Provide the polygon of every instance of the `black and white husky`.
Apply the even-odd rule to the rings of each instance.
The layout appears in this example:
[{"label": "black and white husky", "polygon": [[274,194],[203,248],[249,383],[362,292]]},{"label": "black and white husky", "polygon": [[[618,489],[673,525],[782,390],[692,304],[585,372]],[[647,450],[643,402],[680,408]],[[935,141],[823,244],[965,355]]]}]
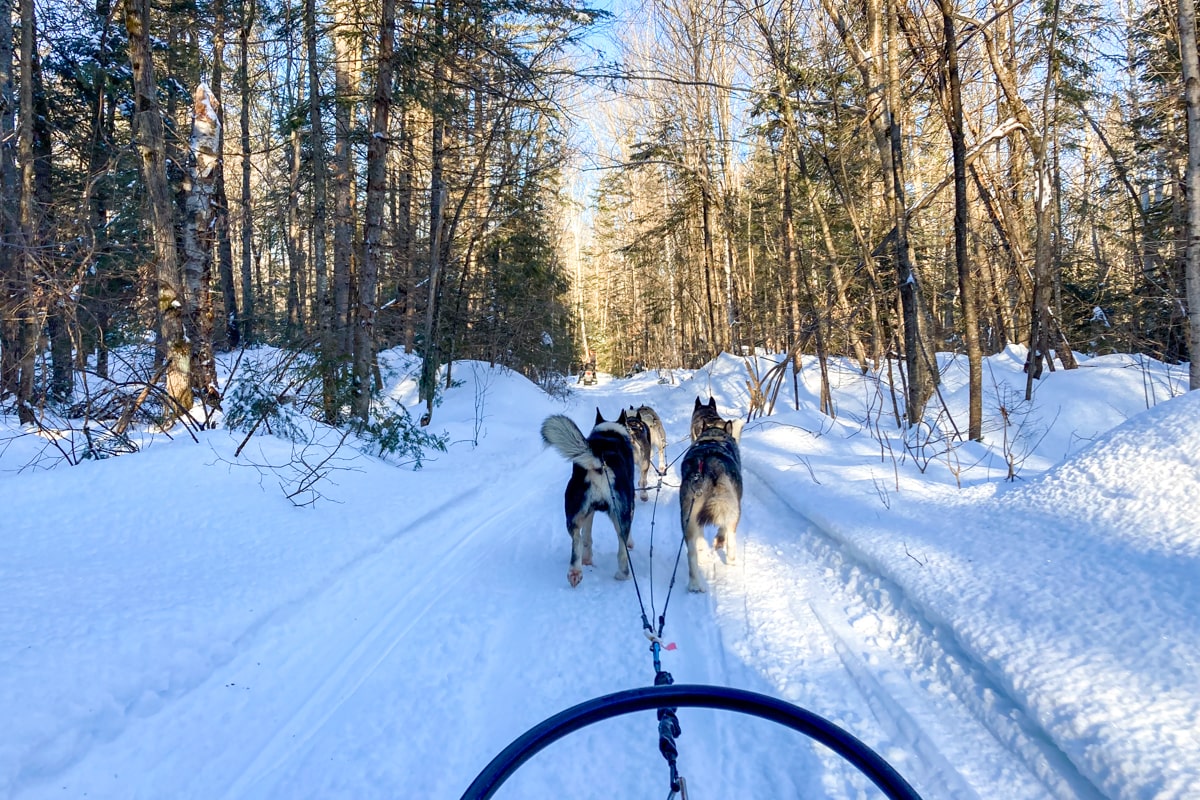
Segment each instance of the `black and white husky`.
[{"label": "black and white husky", "polygon": [[689,592],[704,592],[698,561],[698,546],[706,543],[704,529],[707,524],[718,527],[713,544],[715,549],[724,549],[726,565],[736,563],[736,529],[740,519],[740,508],[743,486],[739,446],[742,419],[728,421],[719,418],[715,421],[710,420],[694,434],[694,441],[684,456],[681,467],[682,481],[680,491],[681,527],[688,548]]},{"label": "black and white husky", "polygon": [[606,511],[618,536],[618,569],[614,577],[621,581],[631,577],[627,550],[634,546],[630,536],[634,505],[633,470],[633,452],[628,430],[620,422],[606,422],[597,408],[595,426],[586,438],[571,419],[563,415],[551,415],[541,425],[541,435],[544,443],[553,447],[574,465],[564,496],[567,528],[572,540],[572,551],[567,577],[571,586],[577,586],[583,578],[582,565],[592,565],[592,526],[594,511]]},{"label": "black and white husky", "polygon": [[630,416],[636,416],[644,422],[649,432],[651,449],[658,451],[658,471],[660,475],[665,474],[666,470],[665,447],[667,443],[665,429],[661,419],[653,409],[646,405],[642,405],[637,408],[630,407],[626,413]]}]

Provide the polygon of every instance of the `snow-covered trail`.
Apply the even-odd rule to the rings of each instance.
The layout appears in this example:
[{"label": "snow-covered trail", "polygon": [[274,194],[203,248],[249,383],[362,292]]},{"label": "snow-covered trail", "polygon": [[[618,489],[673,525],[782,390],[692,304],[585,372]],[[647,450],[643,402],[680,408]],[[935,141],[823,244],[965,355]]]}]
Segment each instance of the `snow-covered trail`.
[{"label": "snow-covered trail", "polygon": [[[261,616],[202,682],[167,695],[92,744],[58,774],[21,784],[19,797],[258,798],[354,797],[457,798],[482,767],[513,738],[558,711],[599,695],[652,683],[653,669],[634,584],[614,581],[617,541],[606,518],[595,522],[595,564],[575,590],[565,580],[569,548],[560,501],[570,466],[535,442],[527,452],[493,459],[494,475],[482,468],[460,482],[441,484],[420,508],[397,511],[383,540],[286,605]],[[670,601],[664,638],[678,647],[663,654],[663,666],[680,682],[725,685],[773,694],[830,718],[882,754],[927,798],[1088,796],[1088,788],[971,664],[958,656],[936,624],[912,613],[884,579],[840,551],[773,487],[750,434],[742,446],[747,478],[737,566],[708,562],[709,593],[686,592],[686,557]],[[680,767],[694,797],[877,797],[869,782],[844,761],[789,730],[747,716],[681,708]],[[644,797],[665,795],[668,770],[658,751],[655,719],[650,712],[594,725],[553,745],[519,770],[498,796]],[[673,466],[655,503],[637,503],[633,564],[649,614],[661,611],[679,540],[677,467]],[[583,393],[570,413],[584,426],[598,404],[610,419],[623,405],[649,400],[665,418],[673,461],[685,450],[692,396],[663,385],[635,397],[603,383]],[[1028,763],[1049,764],[1034,775]],[[528,420],[532,438],[541,419]]]}]

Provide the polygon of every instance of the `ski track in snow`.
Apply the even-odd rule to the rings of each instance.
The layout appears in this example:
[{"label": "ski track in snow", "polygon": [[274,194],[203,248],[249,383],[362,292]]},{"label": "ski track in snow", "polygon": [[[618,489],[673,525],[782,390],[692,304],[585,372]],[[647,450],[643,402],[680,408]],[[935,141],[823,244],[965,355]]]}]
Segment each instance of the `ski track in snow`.
[{"label": "ski track in snow", "polygon": [[[1102,795],[1082,776],[1033,719],[1008,696],[982,665],[957,644],[948,632],[912,606],[902,590],[803,516],[771,486],[770,476],[754,471],[752,448],[742,450],[748,485],[738,543],[744,550],[738,572],[721,583],[725,606],[757,606],[757,616],[744,610],[744,620],[734,621],[735,612],[727,609],[721,616],[733,640],[731,647],[757,662],[780,697],[823,715],[863,738],[929,797],[977,797],[1036,798],[1045,797],[1098,798]],[[813,664],[810,674],[837,673],[835,658],[845,673],[828,687],[788,672],[791,664]],[[994,775],[963,775],[953,764],[972,765],[982,762],[995,764]],[[959,735],[937,741],[925,731],[947,729],[953,723]],[[842,679],[848,677],[858,695],[851,706]],[[878,741],[905,742],[907,749],[875,745]],[[781,650],[780,669],[772,665],[771,652]]]}]

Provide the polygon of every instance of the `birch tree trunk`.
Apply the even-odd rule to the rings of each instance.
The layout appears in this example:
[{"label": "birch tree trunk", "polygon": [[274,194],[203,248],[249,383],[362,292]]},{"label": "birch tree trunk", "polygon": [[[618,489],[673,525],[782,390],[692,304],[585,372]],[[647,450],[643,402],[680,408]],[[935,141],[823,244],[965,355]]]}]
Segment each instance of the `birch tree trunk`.
[{"label": "birch tree trunk", "polygon": [[193,404],[191,385],[191,349],[184,332],[182,283],[175,240],[175,228],[172,202],[167,179],[165,156],[164,123],[159,103],[150,42],[149,22],[150,8],[149,0],[124,0],[125,24],[128,33],[130,58],[134,84],[134,140],[141,158],[142,171],[149,201],[155,262],[154,275],[161,336],[166,348],[166,391],[168,399],[165,424],[190,410]]},{"label": "birch tree trunk", "polygon": [[214,191],[221,150],[221,130],[218,102],[207,84],[199,84],[194,93],[193,122],[190,142],[192,159],[182,240],[184,253],[183,276],[185,307],[184,325],[192,350],[193,368],[192,383],[204,402],[214,407],[219,406],[220,397],[212,345],[213,327],[213,312],[210,292],[213,236],[212,229]]}]

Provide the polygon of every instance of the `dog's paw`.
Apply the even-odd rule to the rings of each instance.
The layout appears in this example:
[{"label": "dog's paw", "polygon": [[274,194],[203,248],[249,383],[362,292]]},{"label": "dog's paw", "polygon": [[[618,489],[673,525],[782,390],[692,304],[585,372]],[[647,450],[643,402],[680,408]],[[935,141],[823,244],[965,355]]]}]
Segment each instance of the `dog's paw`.
[{"label": "dog's paw", "polygon": [[582,580],[583,574],[582,570],[573,568],[568,570],[567,578],[572,587],[577,587]]},{"label": "dog's paw", "polygon": [[586,566],[593,566],[593,559],[590,555],[582,557],[582,564]]},{"label": "dog's paw", "polygon": [[725,537],[722,535],[718,535],[714,537],[713,544],[714,549],[720,550],[724,548],[725,542]]},{"label": "dog's paw", "polygon": [[626,540],[626,546],[627,550],[633,550],[635,545],[633,540],[630,538]]},{"label": "dog's paw", "polygon": [[620,581],[625,581],[630,579],[631,575],[630,571],[624,571],[618,570],[614,575],[614,579]]},{"label": "dog's paw", "polygon": [[688,587],[688,591],[694,593],[704,593],[706,590],[703,584],[697,580],[690,580]]},{"label": "dog's paw", "polygon": [[648,494],[645,490],[640,493],[640,499],[644,502],[648,501]]}]

